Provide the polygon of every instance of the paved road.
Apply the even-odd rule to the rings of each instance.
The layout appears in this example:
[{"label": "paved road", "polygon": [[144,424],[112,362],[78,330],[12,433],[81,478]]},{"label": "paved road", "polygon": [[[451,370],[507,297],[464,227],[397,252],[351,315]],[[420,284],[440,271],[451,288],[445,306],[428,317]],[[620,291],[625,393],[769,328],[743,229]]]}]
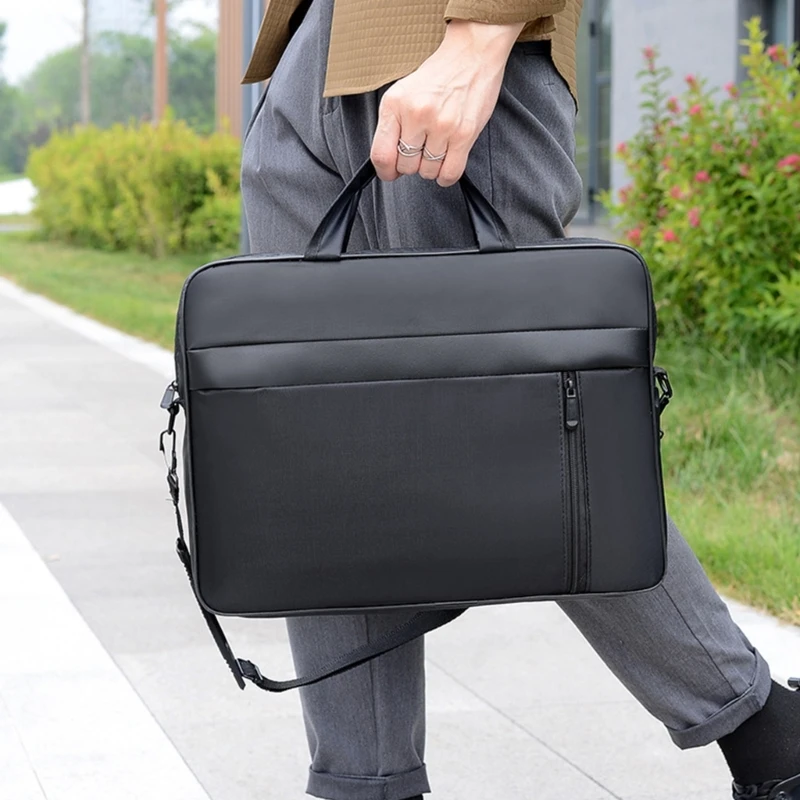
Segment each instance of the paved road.
[{"label": "paved road", "polygon": [[[307,757],[297,694],[267,696],[252,689],[240,693],[213,647],[173,552],[174,530],[155,439],[164,422],[158,403],[170,370],[170,354],[136,342],[19,292],[0,280],[0,501],[63,589],[87,630],[87,641],[99,643],[140,699],[119,701],[143,725],[140,712],[144,707],[164,731],[164,790],[129,794],[119,774],[145,775],[151,766],[146,750],[131,753],[124,736],[119,739],[119,760],[138,759],[140,773],[110,769],[118,726],[108,733],[102,771],[92,770],[92,752],[78,751],[72,772],[69,758],[60,762],[59,782],[46,783],[36,754],[53,730],[80,732],[83,726],[67,717],[31,726],[27,709],[6,696],[13,686],[0,658],[0,743],[14,735],[28,757],[41,794],[13,794],[6,772],[0,768],[0,797],[10,800],[71,800],[193,798],[192,772],[212,800],[300,800],[304,791]],[[678,797],[718,800],[728,796],[724,763],[714,748],[685,753],[675,750],[665,732],[627,694],[553,604],[473,609],[463,620],[428,637],[429,743],[427,758],[436,798],[459,800],[609,800],[666,800]],[[290,657],[282,622],[233,620],[226,623],[236,650],[279,676],[290,674]],[[56,638],[39,647],[65,694],[87,690],[63,662],[64,642]],[[0,605],[0,631],[39,629],[22,600]],[[782,650],[793,634],[773,627],[774,648]],[[28,674],[28,691],[41,702],[45,690]],[[120,780],[119,791],[106,792],[108,780]],[[185,759],[185,765],[166,753],[171,747]],[[169,792],[170,780],[186,793]],[[143,735],[153,747],[153,733]]]}]

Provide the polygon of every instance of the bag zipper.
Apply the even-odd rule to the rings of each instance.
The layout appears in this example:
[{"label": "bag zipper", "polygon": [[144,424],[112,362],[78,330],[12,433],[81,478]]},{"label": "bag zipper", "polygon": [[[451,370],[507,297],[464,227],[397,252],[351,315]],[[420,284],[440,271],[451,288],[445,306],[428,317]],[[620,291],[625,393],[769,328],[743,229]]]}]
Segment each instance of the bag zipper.
[{"label": "bag zipper", "polygon": [[570,593],[584,593],[588,591],[589,558],[588,553],[588,514],[586,504],[586,483],[583,465],[584,439],[584,430],[576,372],[563,373],[564,417],[567,434],[566,450],[567,492],[567,531],[570,538],[572,555],[570,589]]}]

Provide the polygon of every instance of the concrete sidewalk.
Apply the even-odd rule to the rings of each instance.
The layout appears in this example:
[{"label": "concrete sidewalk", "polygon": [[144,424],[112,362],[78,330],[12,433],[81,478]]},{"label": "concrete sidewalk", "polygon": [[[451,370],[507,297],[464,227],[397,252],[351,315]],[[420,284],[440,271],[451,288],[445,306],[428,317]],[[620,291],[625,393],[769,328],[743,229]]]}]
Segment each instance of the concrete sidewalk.
[{"label": "concrete sidewalk", "polygon": [[[0,281],[0,507],[8,537],[0,539],[0,559],[14,552],[16,583],[1,572],[0,632],[6,654],[0,657],[0,798],[11,800],[98,800],[130,798],[145,800],[288,800],[303,797],[308,760],[297,693],[269,696],[252,688],[240,693],[212,644],[173,550],[175,533],[156,441],[165,419],[157,405],[171,372],[171,355],[86,320]],[[605,800],[609,798],[721,800],[729,796],[727,772],[715,748],[685,753],[675,750],[663,729],[632,700],[554,605],[544,604],[473,609],[462,620],[428,637],[429,739],[427,758],[435,797],[444,800]],[[290,676],[292,663],[282,621],[224,621],[238,655],[255,659],[271,677]],[[748,632],[784,676],[800,653],[796,632],[744,611]],[[21,574],[37,575],[37,590],[18,595],[29,583]],[[43,561],[62,588],[48,584]],[[39,554],[38,560],[22,538],[22,532]],[[62,742],[54,757],[51,742]]]}]

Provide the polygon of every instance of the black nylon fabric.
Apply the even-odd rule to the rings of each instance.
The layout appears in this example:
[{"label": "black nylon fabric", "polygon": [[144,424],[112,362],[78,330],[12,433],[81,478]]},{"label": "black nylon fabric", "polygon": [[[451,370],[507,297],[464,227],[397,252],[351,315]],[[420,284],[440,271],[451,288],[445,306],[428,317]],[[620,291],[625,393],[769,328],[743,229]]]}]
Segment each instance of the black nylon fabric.
[{"label": "black nylon fabric", "polygon": [[[187,418],[184,450],[190,569],[197,598],[206,613],[258,617],[403,609],[446,610],[481,604],[644,591],[658,584],[665,571],[666,520],[660,462],[659,415],[667,400],[668,379],[654,373],[655,321],[649,274],[640,256],[629,248],[604,241],[560,241],[512,250],[491,205],[473,198],[472,221],[483,250],[338,255],[346,230],[314,235],[323,261],[295,256],[248,256],[208,264],[188,278],[181,297],[176,334],[177,389]],[[237,659],[242,677],[273,692],[324,679],[327,670],[288,682],[266,680],[252,663]],[[345,188],[327,225],[346,227],[352,198]],[[331,675],[357,663],[345,653],[329,665]],[[420,633],[399,631],[384,644],[390,650]],[[228,660],[232,657],[220,630],[217,644]],[[363,167],[359,186],[370,178]]]},{"label": "black nylon fabric", "polygon": [[[202,269],[189,279],[182,299],[178,341],[188,422],[187,473],[192,484],[192,539],[198,595],[209,611],[232,615],[271,616],[406,607],[437,607],[568,595],[578,567],[589,572],[579,583],[603,594],[642,590],[657,584],[663,574],[665,529],[652,363],[654,337],[649,277],[637,253],[615,244],[564,242],[499,253],[384,254],[322,263],[275,258],[230,260]],[[562,379],[574,370],[580,394],[581,464],[573,465]],[[570,474],[583,477],[573,498]]]}]

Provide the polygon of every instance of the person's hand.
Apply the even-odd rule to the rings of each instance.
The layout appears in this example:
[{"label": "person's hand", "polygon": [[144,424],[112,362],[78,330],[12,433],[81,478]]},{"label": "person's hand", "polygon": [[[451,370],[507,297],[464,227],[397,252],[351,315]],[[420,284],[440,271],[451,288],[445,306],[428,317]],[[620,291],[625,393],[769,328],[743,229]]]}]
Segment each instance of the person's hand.
[{"label": "person's hand", "polygon": [[[424,178],[437,181],[440,186],[451,186],[463,175],[469,152],[494,111],[509,54],[524,24],[497,25],[453,19],[448,24],[444,39],[438,50],[409,75],[393,84],[382,97],[378,117],[378,124],[370,154],[379,178],[386,181],[417,172]],[[404,157],[397,151],[400,139],[418,154]]]},{"label": "person's hand", "polygon": [[[436,180],[442,186],[450,186],[458,181],[465,169],[469,152],[494,111],[500,91],[505,66],[514,43],[523,27],[523,23],[496,25],[454,19],[450,21],[442,44],[415,72],[399,80],[386,91],[381,100],[378,123],[370,154],[379,178],[391,181],[402,175],[419,172],[422,178]],[[417,154],[405,157],[397,151],[400,140]]]}]

